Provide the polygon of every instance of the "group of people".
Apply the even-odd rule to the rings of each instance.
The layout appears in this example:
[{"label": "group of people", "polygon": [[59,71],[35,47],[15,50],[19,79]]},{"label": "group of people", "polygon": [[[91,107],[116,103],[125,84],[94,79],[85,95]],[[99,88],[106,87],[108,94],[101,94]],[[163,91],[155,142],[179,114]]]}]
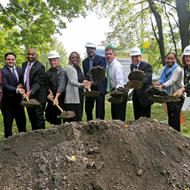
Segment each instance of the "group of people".
[{"label": "group of people", "polygon": [[[45,120],[55,125],[61,124],[62,119],[57,117],[61,112],[57,109],[56,104],[66,111],[72,111],[76,114],[74,118],[66,119],[62,121],[82,121],[84,99],[85,101],[85,111],[88,121],[93,119],[93,110],[96,104],[96,118],[104,120],[105,114],[105,95],[111,91],[120,88],[125,88],[127,81],[127,77],[121,63],[116,58],[115,50],[111,47],[105,48],[105,57],[100,56],[95,54],[96,48],[95,44],[91,43],[86,43],[86,50],[88,57],[82,61],[82,68],[80,65],[80,55],[76,52],[72,52],[69,57],[69,62],[65,70],[60,64],[60,55],[55,51],[49,52],[48,59],[51,67],[46,72],[42,63],[37,60],[37,54],[36,50],[32,48],[28,50],[27,57],[27,61],[22,64],[22,68],[16,66],[16,55],[12,52],[5,53],[5,66],[1,69],[0,76],[0,87],[1,109],[3,117],[5,137],[6,138],[12,135],[12,126],[14,118],[19,132],[26,132],[26,120],[24,108],[19,103],[24,99],[35,99],[40,102],[40,105],[35,107],[28,107],[27,110],[32,130],[45,129]],[[184,68],[184,77],[185,87],[183,84],[183,77],[182,70],[179,66],[175,53],[168,53],[166,57],[165,63],[160,79],[156,84],[160,89],[164,89],[171,95],[175,94],[180,97],[180,101],[167,103],[168,117],[168,124],[180,132],[180,113],[184,100],[184,92],[190,94],[190,46],[187,46],[183,53],[182,64]],[[141,50],[135,47],[130,50],[131,62],[130,71],[140,70],[144,72],[145,76],[142,82],[142,87],[139,89],[134,89],[132,98],[133,102],[134,113],[135,121],[141,117],[151,117],[151,105],[154,103],[150,99],[146,91],[152,84],[152,68],[150,64],[142,60]],[[125,121],[126,117],[127,99],[127,94],[125,94],[121,102],[117,103],[111,103],[111,111],[112,119],[118,119]],[[106,73],[105,79],[100,82],[94,82],[90,73],[91,69],[97,66],[102,67]],[[83,97],[84,90],[92,90],[99,91],[99,95],[94,97]]]}]

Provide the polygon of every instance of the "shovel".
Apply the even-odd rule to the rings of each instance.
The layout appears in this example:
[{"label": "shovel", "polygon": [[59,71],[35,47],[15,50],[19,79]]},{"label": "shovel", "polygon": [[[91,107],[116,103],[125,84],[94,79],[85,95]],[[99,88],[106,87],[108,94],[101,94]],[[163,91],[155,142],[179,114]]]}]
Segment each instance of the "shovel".
[{"label": "shovel", "polygon": [[134,88],[135,89],[140,89],[142,86],[142,82],[145,76],[144,72],[140,70],[136,70],[136,71],[131,72],[128,77],[129,80],[126,85],[127,88],[130,89]]},{"label": "shovel", "polygon": [[[60,118],[65,119],[74,118],[75,117],[75,113],[72,111],[65,111],[57,104],[54,105],[61,111],[61,114],[57,117]],[[52,101],[53,102],[55,101],[53,99],[48,97],[48,99]]]},{"label": "shovel", "polygon": [[167,91],[157,88],[159,87],[151,86],[153,87],[149,87],[146,91],[150,96],[150,99],[154,101],[154,102],[161,103],[172,102],[176,102],[180,101],[179,97],[175,94],[173,95],[169,95],[167,92]]},{"label": "shovel", "polygon": [[22,100],[20,104],[21,105],[27,107],[33,108],[39,106],[40,104],[40,102],[35,99],[30,99],[27,97],[26,96],[25,92],[22,94],[25,99],[26,97],[26,100]]},{"label": "shovel", "polygon": [[83,95],[87,97],[95,97],[99,95],[101,93],[98,91],[91,91],[91,88],[88,88],[88,91],[83,92]]},{"label": "shovel", "polygon": [[99,83],[105,79],[105,71],[103,67],[97,66],[95,67],[93,67],[90,72],[90,76],[91,76],[94,82],[98,82]]}]

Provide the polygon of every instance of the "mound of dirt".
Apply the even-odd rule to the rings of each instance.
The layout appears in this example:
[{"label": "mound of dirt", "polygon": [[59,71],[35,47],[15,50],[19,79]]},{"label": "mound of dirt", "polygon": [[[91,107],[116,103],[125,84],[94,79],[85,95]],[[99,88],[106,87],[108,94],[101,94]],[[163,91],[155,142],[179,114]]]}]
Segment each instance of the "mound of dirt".
[{"label": "mound of dirt", "polygon": [[170,127],[150,119],[142,118],[134,122],[124,123],[120,121],[93,121],[85,123],[78,123],[74,122],[65,124],[48,130],[42,130],[16,135],[7,139],[0,146],[0,189],[8,190],[37,190],[41,189],[46,190],[153,190],[181,190],[190,189],[190,139],[181,135]]}]

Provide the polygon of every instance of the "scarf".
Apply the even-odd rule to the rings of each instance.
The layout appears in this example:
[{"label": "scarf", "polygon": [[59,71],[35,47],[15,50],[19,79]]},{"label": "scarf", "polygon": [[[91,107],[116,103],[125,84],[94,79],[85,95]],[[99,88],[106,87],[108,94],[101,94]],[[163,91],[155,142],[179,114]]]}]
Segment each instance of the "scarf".
[{"label": "scarf", "polygon": [[[176,64],[175,62],[172,67],[167,67],[169,66],[165,65],[163,70],[161,74],[161,76],[159,82],[161,84],[163,84],[169,80],[170,80],[172,73],[178,66],[177,62]],[[170,92],[170,87],[167,87],[165,88],[168,93]]]}]

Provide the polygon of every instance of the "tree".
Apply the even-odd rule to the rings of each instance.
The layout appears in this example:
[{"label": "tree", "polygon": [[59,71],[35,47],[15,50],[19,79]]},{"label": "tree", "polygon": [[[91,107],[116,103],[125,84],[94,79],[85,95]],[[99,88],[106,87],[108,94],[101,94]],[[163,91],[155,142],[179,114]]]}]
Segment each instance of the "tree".
[{"label": "tree", "polygon": [[[161,61],[164,65],[165,54],[165,50],[169,50],[174,49],[177,54],[182,49],[190,43],[190,0],[137,0],[126,0],[128,1],[121,0],[107,1],[103,0],[101,3],[101,10],[103,6],[105,9],[111,16],[110,24],[113,28],[112,32],[108,33],[107,42],[110,43],[113,39],[116,46],[127,48],[127,49],[135,45],[142,47],[144,40],[155,41],[151,39],[155,38],[157,41],[159,49],[159,52],[154,51],[154,56],[151,56],[153,62],[157,64]],[[150,49],[147,50],[148,54],[153,46],[156,49],[154,44],[151,44]],[[182,48],[179,47],[180,43]]]},{"label": "tree", "polygon": [[86,0],[73,0],[69,1],[65,0],[10,0],[6,6],[0,3],[0,19],[1,23],[0,27],[1,29],[0,33],[1,37],[4,43],[1,47],[1,51],[0,60],[4,60],[2,56],[5,52],[10,51],[15,51],[16,54],[20,53],[25,54],[28,48],[33,48],[37,49],[39,55],[48,52],[50,47],[48,44],[52,42],[52,36],[61,29],[66,27],[64,20],[69,20],[80,15],[85,15]]}]

